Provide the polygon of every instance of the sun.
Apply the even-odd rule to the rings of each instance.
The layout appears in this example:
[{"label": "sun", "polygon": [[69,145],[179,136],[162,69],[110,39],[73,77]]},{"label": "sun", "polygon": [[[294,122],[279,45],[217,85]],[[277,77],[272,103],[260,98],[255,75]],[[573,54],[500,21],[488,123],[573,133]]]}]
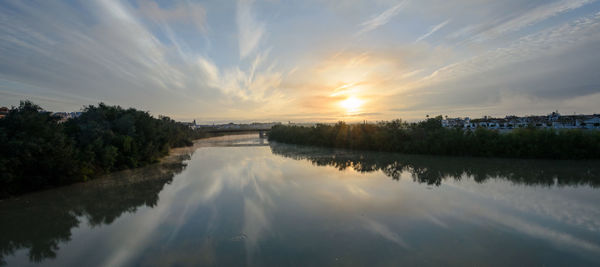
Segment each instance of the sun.
[{"label": "sun", "polygon": [[364,103],[364,101],[354,96],[351,96],[346,99],[340,102],[340,106],[345,109],[347,113],[355,113],[359,111],[361,107]]}]

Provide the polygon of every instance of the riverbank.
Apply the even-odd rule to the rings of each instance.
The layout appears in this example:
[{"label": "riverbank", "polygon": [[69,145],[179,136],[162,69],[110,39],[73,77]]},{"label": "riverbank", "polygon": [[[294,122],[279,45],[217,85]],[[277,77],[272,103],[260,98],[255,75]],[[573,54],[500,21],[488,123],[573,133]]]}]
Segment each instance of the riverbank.
[{"label": "riverbank", "polygon": [[193,144],[192,140],[212,136],[211,134],[191,129],[184,124],[163,116],[154,119],[149,113],[131,108],[125,109],[118,106],[108,106],[101,103],[96,106],[88,106],[76,117],[63,121],[29,101],[22,101],[20,106],[11,109],[6,117],[0,119],[0,149],[3,153],[0,158],[0,198],[89,180],[104,174],[126,169],[132,169],[158,162],[172,148],[188,146]]},{"label": "riverbank", "polygon": [[357,124],[348,124],[341,122],[334,125],[319,124],[313,127],[286,125],[274,126],[269,134],[269,140],[293,144],[365,150],[434,155],[516,158],[571,159],[600,159],[600,132],[594,131],[541,129],[529,128],[518,129],[504,134],[494,130],[479,128],[473,131],[458,129],[443,128],[441,122],[441,116],[416,123],[409,123],[398,120],[386,122]]},{"label": "riverbank", "polygon": [[220,137],[223,135],[212,135],[193,140],[192,145],[181,147],[171,148],[167,154],[154,163],[140,167],[120,170],[98,175],[89,180],[72,183],[59,186],[45,188],[38,190],[8,196],[0,198],[0,202],[5,201],[15,201],[25,196],[29,198],[39,198],[51,193],[54,190],[59,189],[68,192],[76,192],[87,191],[91,188],[96,188],[115,189],[123,187],[128,188],[134,187],[140,184],[160,184],[161,186],[157,191],[162,190],[162,185],[170,181],[174,175],[184,170],[187,165],[185,161],[190,160],[192,155],[197,149],[206,145],[207,140],[213,138]]}]

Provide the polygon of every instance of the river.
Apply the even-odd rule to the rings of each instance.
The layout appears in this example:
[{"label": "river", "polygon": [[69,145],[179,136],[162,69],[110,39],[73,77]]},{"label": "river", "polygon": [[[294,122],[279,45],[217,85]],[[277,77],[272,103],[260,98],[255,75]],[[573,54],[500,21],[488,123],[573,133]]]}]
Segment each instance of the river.
[{"label": "river", "polygon": [[466,266],[587,266],[600,266],[600,165],[598,161],[547,161],[416,156],[387,153],[348,151],[270,143],[254,134],[212,138],[197,141],[193,147],[176,149],[162,163],[138,169],[119,172],[88,182],[30,194],[0,202],[0,263],[10,266],[42,265],[47,266],[301,266]]}]

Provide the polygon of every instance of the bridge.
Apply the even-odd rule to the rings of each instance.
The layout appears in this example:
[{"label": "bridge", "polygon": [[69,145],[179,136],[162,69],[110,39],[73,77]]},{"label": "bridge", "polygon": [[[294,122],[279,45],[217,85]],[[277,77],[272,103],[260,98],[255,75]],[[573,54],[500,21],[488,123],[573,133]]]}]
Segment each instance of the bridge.
[{"label": "bridge", "polygon": [[251,128],[232,128],[212,127],[205,127],[201,128],[198,128],[202,131],[209,133],[251,133],[256,132],[260,134],[258,135],[262,138],[266,137],[267,132],[271,131],[271,127]]}]

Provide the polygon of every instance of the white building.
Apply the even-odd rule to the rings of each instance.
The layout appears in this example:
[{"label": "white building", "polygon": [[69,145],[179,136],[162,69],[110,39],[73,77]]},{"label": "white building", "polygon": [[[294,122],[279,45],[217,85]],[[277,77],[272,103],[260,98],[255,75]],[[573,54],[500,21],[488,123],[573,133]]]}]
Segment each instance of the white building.
[{"label": "white building", "polygon": [[476,119],[472,120],[467,117],[463,119],[459,118],[447,118],[442,121],[442,127],[451,128],[460,128],[467,129],[482,128],[502,130],[511,130],[517,128],[524,128],[532,126],[538,128],[571,129],[600,129],[600,114],[588,115],[574,115],[562,116],[557,111],[551,113],[546,116],[529,116],[525,117],[507,116],[504,118],[488,118],[487,116],[481,119]]}]

